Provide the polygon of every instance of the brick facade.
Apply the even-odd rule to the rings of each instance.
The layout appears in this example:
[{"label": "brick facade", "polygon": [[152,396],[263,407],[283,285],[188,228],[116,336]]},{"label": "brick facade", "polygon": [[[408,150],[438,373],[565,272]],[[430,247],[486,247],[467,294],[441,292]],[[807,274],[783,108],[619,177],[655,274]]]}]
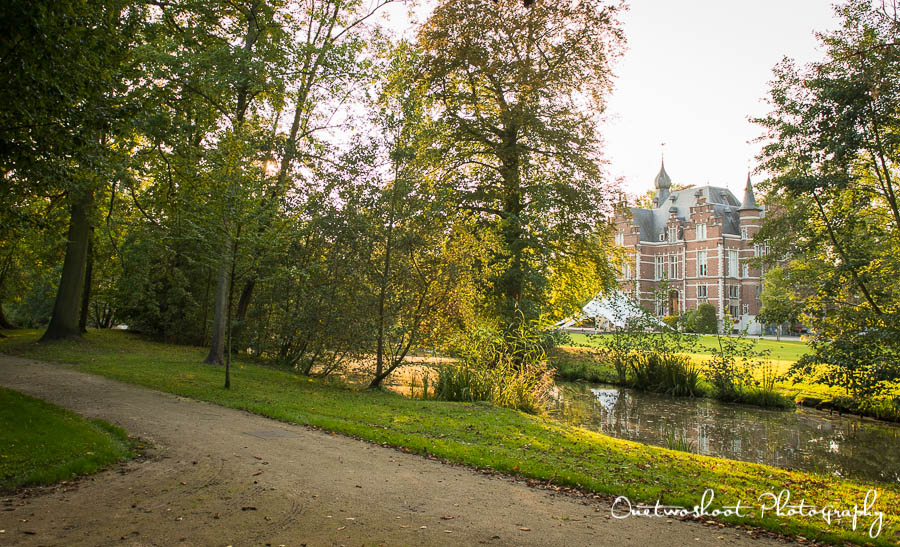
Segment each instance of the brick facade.
[{"label": "brick facade", "polygon": [[661,315],[677,315],[704,302],[714,304],[721,322],[727,314],[739,323],[734,328],[747,328],[751,334],[758,334],[760,327],[754,320],[760,310],[761,273],[759,268],[752,265],[750,260],[767,251],[752,242],[765,214],[764,209],[756,205],[751,182],[748,176],[743,203],[739,202],[728,189],[714,186],[690,187],[670,193],[671,181],[663,165],[655,180],[656,188],[653,207],[649,209],[618,207],[615,218],[616,243],[626,249],[626,258],[618,280],[620,288],[647,309]]}]

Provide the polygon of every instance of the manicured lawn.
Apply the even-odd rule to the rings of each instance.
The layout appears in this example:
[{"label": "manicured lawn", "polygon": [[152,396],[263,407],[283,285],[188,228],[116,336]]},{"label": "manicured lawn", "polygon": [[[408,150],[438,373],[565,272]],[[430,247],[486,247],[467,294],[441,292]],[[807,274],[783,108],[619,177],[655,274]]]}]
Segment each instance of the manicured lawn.
[{"label": "manicured lawn", "polygon": [[100,420],[86,420],[78,415],[53,405],[12,390],[0,387],[0,491],[10,490],[20,486],[48,484],[95,472],[132,455],[127,436],[124,431]]},{"label": "manicured lawn", "polygon": [[[784,340],[780,341],[747,337],[747,339],[753,341],[755,350],[760,352],[769,350],[769,358],[775,361],[790,363],[797,361],[800,357],[809,351],[809,347],[805,342],[793,340]],[[700,348],[694,354],[700,356],[710,356],[712,349],[717,347],[717,337],[708,335],[700,335],[698,339]],[[588,336],[583,334],[574,333],[570,335],[575,346],[596,346],[598,338],[605,335]]]},{"label": "manicured lawn", "polygon": [[[0,351],[46,360],[78,364],[83,371],[269,416],[276,419],[313,426],[461,463],[579,487],[605,494],[627,496],[633,501],[666,503],[692,507],[698,503],[706,487],[715,490],[715,507],[733,504],[740,499],[743,506],[754,505],[761,494],[789,489],[793,500],[806,499],[804,503],[848,508],[861,503],[870,487],[880,492],[875,510],[885,511],[885,530],[874,544],[892,545],[894,529],[900,531],[900,485],[853,481],[683,453],[620,440],[544,418],[487,405],[425,401],[406,398],[387,392],[353,390],[246,362],[235,362],[232,391],[222,389],[224,369],[201,364],[205,349],[152,343],[124,332],[90,332],[83,341],[68,341],[46,346],[36,345],[37,333],[5,333],[13,337],[0,340]],[[729,520],[836,542],[847,540],[859,543],[869,541],[863,526],[852,532],[847,520],[829,525],[820,518],[758,516],[758,509],[752,518]]]}]

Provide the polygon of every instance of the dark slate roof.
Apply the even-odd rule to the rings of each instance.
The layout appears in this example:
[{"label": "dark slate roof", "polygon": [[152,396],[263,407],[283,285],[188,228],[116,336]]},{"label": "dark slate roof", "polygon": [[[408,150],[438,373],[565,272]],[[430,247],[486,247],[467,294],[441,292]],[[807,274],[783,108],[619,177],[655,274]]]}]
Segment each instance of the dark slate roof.
[{"label": "dark slate roof", "polygon": [[740,235],[739,216],[738,211],[741,205],[731,191],[726,188],[710,186],[692,187],[671,193],[663,202],[653,209],[631,208],[634,223],[640,228],[640,241],[659,241],[660,234],[664,234],[670,214],[674,213],[680,220],[686,221],[690,220],[690,208],[698,205],[698,198],[703,197],[708,204],[713,204],[713,212],[715,216],[721,218],[724,234]]},{"label": "dark slate roof", "polygon": [[655,187],[658,189],[669,189],[671,185],[671,179],[665,170],[664,163],[664,159],[661,163],[661,167],[659,172],[655,179]]},{"label": "dark slate roof", "polygon": [[749,173],[748,174],[747,181],[745,189],[744,198],[740,210],[761,210],[756,204],[753,188]]}]

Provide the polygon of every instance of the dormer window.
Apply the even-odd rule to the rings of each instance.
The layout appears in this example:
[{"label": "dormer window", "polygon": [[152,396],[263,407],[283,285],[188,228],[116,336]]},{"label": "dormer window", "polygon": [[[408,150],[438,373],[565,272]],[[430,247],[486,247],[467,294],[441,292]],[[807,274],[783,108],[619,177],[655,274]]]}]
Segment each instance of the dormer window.
[{"label": "dormer window", "polygon": [[661,242],[665,242],[666,240],[666,233],[664,232],[659,234],[659,241]]},{"label": "dormer window", "polygon": [[696,240],[705,240],[707,237],[707,224],[697,224],[696,229]]},{"label": "dormer window", "polygon": [[615,236],[615,244],[619,246],[624,246],[624,232],[619,231]]}]

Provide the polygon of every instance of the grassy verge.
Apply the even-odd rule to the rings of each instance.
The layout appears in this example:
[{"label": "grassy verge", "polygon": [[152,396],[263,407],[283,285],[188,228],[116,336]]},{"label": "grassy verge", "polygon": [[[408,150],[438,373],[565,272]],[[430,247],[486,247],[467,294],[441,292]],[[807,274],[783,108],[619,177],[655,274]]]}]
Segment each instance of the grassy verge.
[{"label": "grassy verge", "polygon": [[[752,517],[724,519],[825,541],[893,545],[895,529],[900,534],[900,485],[854,481],[690,454],[623,441],[535,416],[482,404],[450,403],[405,398],[392,393],[351,390],[236,360],[231,391],[222,389],[223,369],[200,364],[205,350],[152,343],[121,332],[92,332],[82,342],[63,342],[47,346],[33,344],[38,333],[17,333],[11,338],[0,340],[0,351],[41,359],[80,364],[80,370],[301,424],[306,424],[465,464],[578,487],[604,494],[628,496],[633,502],[660,502],[690,507],[698,504],[706,487],[715,490],[714,508],[741,502],[755,507]],[[870,487],[879,491],[875,510],[884,511],[885,531],[876,539],[867,538],[868,517],[855,532],[847,519],[830,525],[820,518],[759,516],[758,496],[789,488],[792,500],[804,499],[806,504],[852,509],[854,504],[861,505]]]},{"label": "grassy verge", "polygon": [[7,491],[22,486],[50,484],[82,475],[94,473],[113,463],[132,456],[128,439],[124,431],[101,420],[86,420],[71,412],[15,391],[0,387],[0,491]]}]

